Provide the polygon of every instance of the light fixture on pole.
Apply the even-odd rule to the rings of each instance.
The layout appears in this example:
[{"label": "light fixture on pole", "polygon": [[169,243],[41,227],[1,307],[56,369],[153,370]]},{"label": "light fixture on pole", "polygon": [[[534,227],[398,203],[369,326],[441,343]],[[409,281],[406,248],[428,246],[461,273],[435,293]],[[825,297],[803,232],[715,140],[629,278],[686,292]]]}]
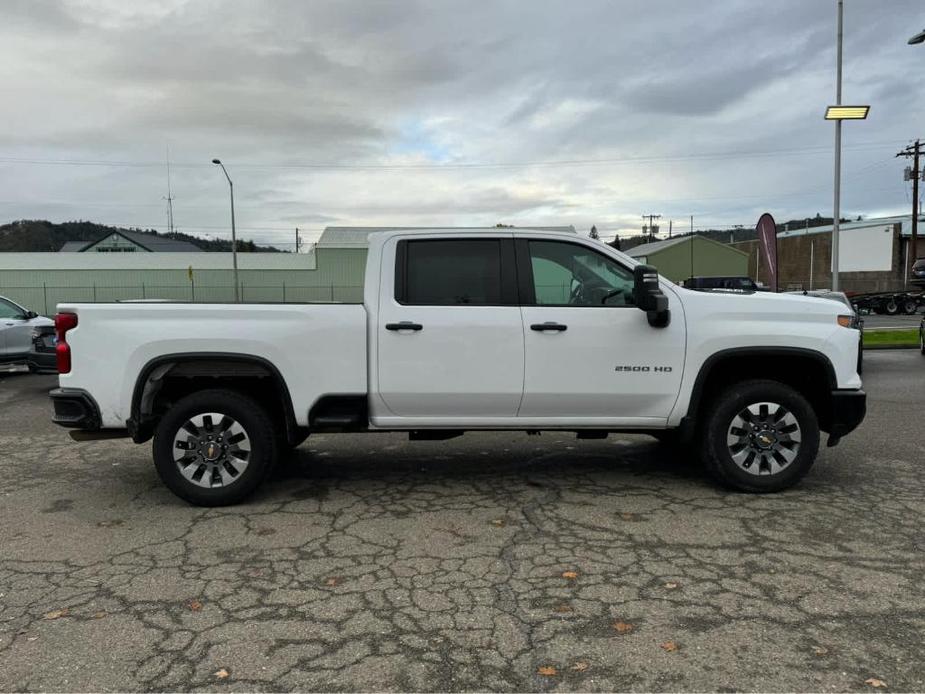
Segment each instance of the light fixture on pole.
[{"label": "light fixture on pole", "polygon": [[234,299],[236,303],[240,302],[238,275],[237,257],[236,234],[234,208],[233,183],[223,164],[217,157],[212,160],[213,164],[220,166],[229,184],[230,194],[231,214],[232,250],[234,293]]},{"label": "light fixture on pole", "polygon": [[910,45],[920,44],[925,42],[925,29],[915,35],[909,39],[907,43]]},{"label": "light fixture on pole", "polygon": [[843,42],[843,0],[837,0],[837,42],[836,65],[836,105],[826,108],[825,119],[835,121],[834,189],[833,194],[832,263],[832,284],[831,288],[834,292],[839,290],[839,247],[840,213],[841,161],[841,128],[843,120],[866,120],[870,106],[843,106],[841,102],[842,98],[842,64]]}]

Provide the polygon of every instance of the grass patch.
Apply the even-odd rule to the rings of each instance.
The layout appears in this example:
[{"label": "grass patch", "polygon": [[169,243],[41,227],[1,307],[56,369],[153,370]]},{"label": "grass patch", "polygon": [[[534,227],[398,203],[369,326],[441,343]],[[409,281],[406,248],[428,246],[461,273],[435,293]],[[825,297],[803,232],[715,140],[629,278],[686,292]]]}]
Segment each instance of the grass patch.
[{"label": "grass patch", "polygon": [[863,337],[863,344],[865,347],[886,345],[893,346],[907,346],[914,347],[919,345],[919,338],[918,329],[904,329],[902,330],[891,330],[885,331],[865,330]]}]

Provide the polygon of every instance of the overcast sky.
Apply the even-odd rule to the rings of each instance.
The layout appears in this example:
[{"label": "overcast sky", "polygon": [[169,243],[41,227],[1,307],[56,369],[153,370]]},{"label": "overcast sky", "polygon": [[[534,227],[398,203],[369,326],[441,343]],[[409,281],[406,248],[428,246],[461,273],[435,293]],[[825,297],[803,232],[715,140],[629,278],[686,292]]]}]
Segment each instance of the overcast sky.
[{"label": "overcast sky", "polygon": [[[220,156],[234,179],[239,236],[291,248],[296,225],[312,240],[325,225],[417,225],[572,224],[584,231],[595,223],[604,235],[638,232],[643,213],[659,213],[685,231],[692,213],[696,227],[755,223],[764,210],[781,220],[831,212],[833,128],[821,115],[834,98],[836,0],[586,0],[546,1],[200,0],[0,0],[0,222],[23,218],[78,219],[163,229],[166,224],[166,149],[170,148],[176,226],[189,233],[228,237],[228,184],[210,160]],[[907,212],[912,200],[895,153],[915,136],[925,136],[925,99],[920,85],[925,49],[905,42],[925,25],[925,4],[919,0],[845,0],[845,103],[871,103],[869,121],[845,124],[843,213],[870,216]]]}]

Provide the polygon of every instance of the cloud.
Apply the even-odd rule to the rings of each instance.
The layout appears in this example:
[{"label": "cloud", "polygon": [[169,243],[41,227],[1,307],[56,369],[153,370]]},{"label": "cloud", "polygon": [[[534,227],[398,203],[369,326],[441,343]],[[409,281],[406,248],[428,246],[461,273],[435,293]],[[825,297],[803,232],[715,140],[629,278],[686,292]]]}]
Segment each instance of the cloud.
[{"label": "cloud", "polygon": [[[0,29],[0,64],[6,126],[0,133],[0,157],[39,160],[111,160],[157,164],[171,147],[176,220],[191,233],[226,222],[225,183],[207,162],[220,155],[235,178],[242,227],[261,240],[290,239],[289,226],[319,229],[324,224],[475,224],[509,221],[632,230],[646,211],[685,221],[692,212],[702,225],[750,224],[766,209],[781,218],[827,212],[830,206],[832,128],[820,115],[834,96],[834,9],[829,3],[781,0],[775,3],[605,0],[517,2],[333,0],[329,1],[174,0],[158,3],[117,0],[9,0]],[[916,135],[924,97],[909,85],[925,51],[904,44],[925,18],[914,0],[893,0],[887,13],[879,0],[857,0],[846,7],[845,96],[872,104],[871,120],[846,127],[844,206],[848,214],[906,209],[900,163],[889,161],[902,142]],[[0,218],[86,218],[142,226],[161,223],[166,174],[160,166],[111,167],[0,162]],[[392,170],[362,169],[362,165],[519,164],[524,166]],[[559,166],[526,165],[554,161],[573,162]]]}]

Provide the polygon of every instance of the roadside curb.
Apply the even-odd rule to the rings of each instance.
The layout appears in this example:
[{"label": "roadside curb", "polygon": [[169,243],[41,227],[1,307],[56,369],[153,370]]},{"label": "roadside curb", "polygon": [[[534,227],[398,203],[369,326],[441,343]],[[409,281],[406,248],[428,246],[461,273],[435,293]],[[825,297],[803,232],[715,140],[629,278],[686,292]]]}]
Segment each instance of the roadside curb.
[{"label": "roadside curb", "polygon": [[870,350],[887,350],[910,349],[919,349],[919,345],[915,344],[907,345],[888,345],[878,345],[864,346],[863,348],[865,351]]}]

